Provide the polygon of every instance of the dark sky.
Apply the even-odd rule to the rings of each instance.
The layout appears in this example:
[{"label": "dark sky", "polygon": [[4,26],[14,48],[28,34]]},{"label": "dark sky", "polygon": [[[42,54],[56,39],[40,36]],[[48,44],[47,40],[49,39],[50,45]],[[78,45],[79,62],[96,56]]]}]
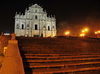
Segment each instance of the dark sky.
[{"label": "dark sky", "polygon": [[6,0],[2,0],[0,3],[0,33],[3,32],[13,32],[14,26],[14,17],[16,12],[19,12],[24,13],[25,9],[29,7],[29,3],[31,6],[33,2],[34,5],[36,3],[43,7],[45,11],[46,10],[49,16],[50,15],[55,15],[55,16],[57,20],[57,27],[59,23],[63,21],[67,21],[71,23],[77,23],[83,21],[85,19],[86,19],[87,16],[93,12],[95,12],[95,11],[100,13],[100,4],[99,0],[12,0],[14,1]]}]

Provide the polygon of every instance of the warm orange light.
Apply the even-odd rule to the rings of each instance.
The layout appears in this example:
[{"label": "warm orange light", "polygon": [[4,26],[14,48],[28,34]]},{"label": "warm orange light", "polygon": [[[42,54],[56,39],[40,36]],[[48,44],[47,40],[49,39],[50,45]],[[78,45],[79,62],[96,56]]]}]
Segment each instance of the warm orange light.
[{"label": "warm orange light", "polygon": [[98,32],[95,32],[95,34],[98,34]]},{"label": "warm orange light", "polygon": [[64,35],[67,35],[71,32],[68,31],[64,33],[66,34]]},{"label": "warm orange light", "polygon": [[84,30],[81,31],[84,32]]},{"label": "warm orange light", "polygon": [[86,28],[83,30],[86,32],[89,30]]},{"label": "warm orange light", "polygon": [[79,35],[82,36],[82,34]]},{"label": "warm orange light", "polygon": [[88,32],[88,28],[83,29],[81,32],[83,32],[79,35],[81,36],[85,36],[85,33]]},{"label": "warm orange light", "polygon": [[100,34],[100,30],[96,31],[93,33],[97,34]]},{"label": "warm orange light", "polygon": [[86,35],[83,33],[79,35],[81,36],[81,37]]},{"label": "warm orange light", "polygon": [[88,32],[88,28],[85,28],[85,29],[81,31],[83,33]]},{"label": "warm orange light", "polygon": [[100,31],[97,32],[100,33]]}]

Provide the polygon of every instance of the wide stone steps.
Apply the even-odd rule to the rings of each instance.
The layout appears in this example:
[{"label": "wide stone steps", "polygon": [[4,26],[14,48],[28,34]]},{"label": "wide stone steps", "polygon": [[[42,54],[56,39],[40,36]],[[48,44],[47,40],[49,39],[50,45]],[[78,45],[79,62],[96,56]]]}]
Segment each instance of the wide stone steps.
[{"label": "wide stone steps", "polygon": [[24,62],[35,62],[39,63],[46,62],[44,63],[49,62],[64,62],[77,61],[86,61],[84,60],[89,61],[96,60],[100,60],[100,58],[85,58],[83,59],[59,59],[47,60],[40,60],[42,59],[38,60],[36,60],[32,59],[34,60],[30,59],[24,60]]},{"label": "wide stone steps", "polygon": [[69,74],[70,73],[76,74],[85,71],[83,72],[95,71],[99,71],[100,69],[100,55],[93,55],[95,54],[91,55],[93,54],[89,55],[79,55],[73,56],[75,55],[57,54],[24,54],[24,56],[22,56],[23,58],[24,65],[26,73],[27,74],[55,74],[62,73],[60,74],[67,73]]},{"label": "wide stone steps", "polygon": [[43,63],[39,64],[40,63],[36,64],[38,63],[30,63],[29,66],[25,66],[26,69],[27,67],[34,68],[49,68],[52,67],[50,68],[55,67],[57,68],[58,66],[58,68],[63,67],[71,67],[78,66],[76,67],[85,66],[90,66],[88,65],[93,66],[95,65],[100,66],[100,61],[98,62],[88,62],[76,63],[45,63],[47,64]]},{"label": "wide stone steps", "polygon": [[[96,70],[100,70],[100,67],[91,67],[89,68],[68,68],[56,69],[39,69],[33,70],[35,69],[31,70],[34,72],[31,74],[46,74],[59,73],[69,73],[73,72],[71,73],[77,72],[88,71]],[[76,74],[77,74],[78,73],[76,73]]]},{"label": "wide stone steps", "polygon": [[83,55],[79,56],[79,55],[74,56],[70,54],[25,54],[24,57],[29,59],[30,58],[34,59],[32,58],[36,59],[35,58],[43,59],[42,58],[48,59],[52,59],[57,58],[55,59],[62,58],[60,59],[65,58],[91,58],[95,57],[93,58],[100,57],[100,55],[92,55],[94,54],[90,55]]}]

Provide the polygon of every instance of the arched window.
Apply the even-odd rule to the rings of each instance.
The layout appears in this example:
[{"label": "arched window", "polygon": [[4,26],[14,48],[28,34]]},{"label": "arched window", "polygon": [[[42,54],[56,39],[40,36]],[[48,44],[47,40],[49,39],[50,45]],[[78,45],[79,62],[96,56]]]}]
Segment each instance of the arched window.
[{"label": "arched window", "polygon": [[24,29],[24,24],[22,24],[22,29]]},{"label": "arched window", "polygon": [[38,30],[38,26],[39,25],[35,24],[35,30]]},{"label": "arched window", "polygon": [[50,30],[50,26],[48,26],[48,30]]},{"label": "arched window", "polygon": [[35,15],[35,19],[37,19],[37,15]]}]

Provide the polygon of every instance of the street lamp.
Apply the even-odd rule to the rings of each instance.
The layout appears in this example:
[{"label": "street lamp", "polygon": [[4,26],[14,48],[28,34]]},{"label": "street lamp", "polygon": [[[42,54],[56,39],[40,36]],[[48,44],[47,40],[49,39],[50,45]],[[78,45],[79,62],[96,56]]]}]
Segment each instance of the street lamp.
[{"label": "street lamp", "polygon": [[100,30],[94,32],[99,39],[100,37]]},{"label": "street lamp", "polygon": [[69,35],[69,33],[71,32],[67,31],[66,30],[65,35]]},{"label": "street lamp", "polygon": [[85,28],[84,31],[87,32],[88,30],[88,28]]},{"label": "street lamp", "polygon": [[84,34],[88,32],[88,28],[83,29],[81,32],[83,32],[79,35],[82,37],[86,35]]},{"label": "street lamp", "polygon": [[82,37],[86,35],[83,33],[79,35]]},{"label": "street lamp", "polygon": [[97,30],[95,33],[96,34],[98,34]]}]

